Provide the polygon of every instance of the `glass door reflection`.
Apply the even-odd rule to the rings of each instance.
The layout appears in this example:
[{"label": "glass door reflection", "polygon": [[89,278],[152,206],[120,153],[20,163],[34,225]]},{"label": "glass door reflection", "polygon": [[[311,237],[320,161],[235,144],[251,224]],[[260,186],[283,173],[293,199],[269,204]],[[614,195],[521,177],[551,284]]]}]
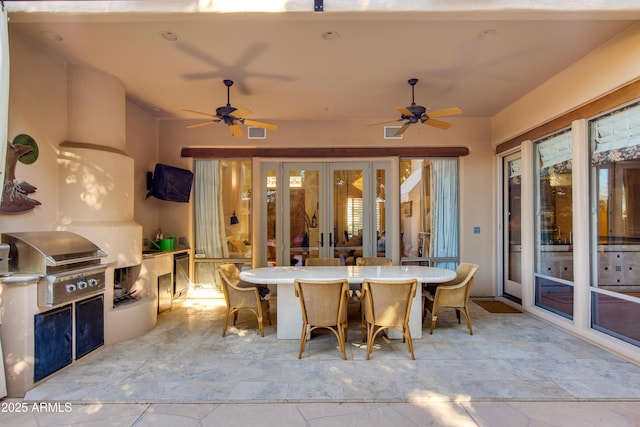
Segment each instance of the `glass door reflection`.
[{"label": "glass door reflection", "polygon": [[522,296],[521,273],[521,162],[520,153],[518,153],[507,157],[503,160],[504,164],[503,173],[503,211],[505,228],[504,229],[504,248],[503,263],[504,269],[503,292],[503,296],[521,303]]}]

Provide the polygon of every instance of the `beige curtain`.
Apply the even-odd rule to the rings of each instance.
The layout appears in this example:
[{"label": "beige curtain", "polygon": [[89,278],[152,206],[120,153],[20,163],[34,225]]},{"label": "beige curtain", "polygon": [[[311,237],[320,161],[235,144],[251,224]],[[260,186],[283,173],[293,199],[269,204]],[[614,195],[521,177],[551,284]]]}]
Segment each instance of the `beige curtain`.
[{"label": "beige curtain", "polygon": [[195,231],[196,253],[204,254],[206,258],[228,258],[228,248],[226,242],[225,224],[221,183],[222,178],[220,161],[214,160],[196,160],[195,165]]}]

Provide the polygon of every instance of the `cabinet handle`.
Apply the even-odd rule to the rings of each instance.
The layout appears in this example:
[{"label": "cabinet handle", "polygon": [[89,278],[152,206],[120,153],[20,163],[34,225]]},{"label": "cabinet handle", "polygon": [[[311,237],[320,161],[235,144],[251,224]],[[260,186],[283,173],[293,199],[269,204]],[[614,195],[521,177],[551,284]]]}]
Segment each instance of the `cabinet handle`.
[{"label": "cabinet handle", "polygon": [[332,247],[333,247],[334,243],[333,245],[332,233],[329,233],[329,246]]},{"label": "cabinet handle", "polygon": [[320,246],[323,247],[324,247],[324,233],[320,233]]}]

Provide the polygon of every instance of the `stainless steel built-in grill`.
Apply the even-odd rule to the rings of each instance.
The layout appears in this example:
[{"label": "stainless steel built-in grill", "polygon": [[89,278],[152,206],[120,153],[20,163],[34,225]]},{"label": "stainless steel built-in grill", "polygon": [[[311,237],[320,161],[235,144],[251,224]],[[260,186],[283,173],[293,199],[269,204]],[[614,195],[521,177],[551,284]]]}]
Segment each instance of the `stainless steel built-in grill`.
[{"label": "stainless steel built-in grill", "polygon": [[105,271],[107,266],[101,263],[101,258],[108,256],[100,248],[86,238],[68,231],[45,231],[41,232],[26,232],[6,233],[2,234],[2,242],[10,245],[9,259],[9,269],[12,274],[37,274],[43,277],[38,283],[38,305],[42,307],[49,307],[90,296],[104,292],[105,286]]}]

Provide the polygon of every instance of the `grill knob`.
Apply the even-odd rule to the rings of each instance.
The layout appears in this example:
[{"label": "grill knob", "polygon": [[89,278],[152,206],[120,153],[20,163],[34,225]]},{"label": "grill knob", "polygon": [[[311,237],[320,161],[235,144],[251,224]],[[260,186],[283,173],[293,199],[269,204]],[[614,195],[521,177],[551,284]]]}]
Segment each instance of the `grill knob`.
[{"label": "grill knob", "polygon": [[80,282],[79,280],[77,284],[78,288],[79,289],[84,289],[88,286],[86,281],[81,280]]},{"label": "grill knob", "polygon": [[70,293],[76,291],[76,285],[74,284],[66,284],[65,287],[66,291]]},{"label": "grill knob", "polygon": [[91,287],[93,287],[97,285],[98,284],[98,280],[94,278],[92,278],[88,280],[88,285]]}]

